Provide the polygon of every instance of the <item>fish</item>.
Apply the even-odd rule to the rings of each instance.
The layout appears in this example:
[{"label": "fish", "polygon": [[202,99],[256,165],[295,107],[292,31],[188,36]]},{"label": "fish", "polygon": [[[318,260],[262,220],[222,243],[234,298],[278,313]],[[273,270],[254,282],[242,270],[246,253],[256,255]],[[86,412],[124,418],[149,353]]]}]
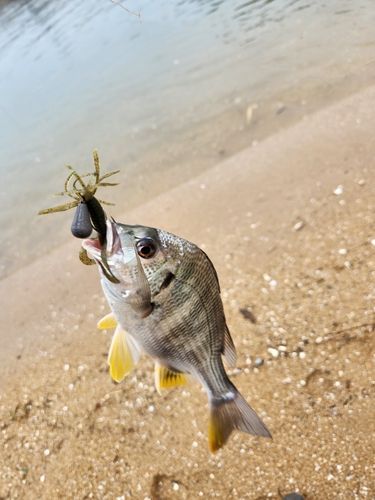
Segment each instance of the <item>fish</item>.
[{"label": "fish", "polygon": [[236,350],[226,322],[217,273],[209,257],[197,245],[163,230],[139,225],[126,225],[107,219],[106,228],[105,264],[118,283],[108,279],[103,267],[103,247],[98,238],[84,239],[81,244],[97,263],[101,278],[101,285],[112,312],[98,322],[99,328],[116,328],[108,354],[111,375],[118,383],[135,367],[143,351],[155,361],[155,383],[159,394],[164,389],[187,384],[193,379],[197,379],[207,393],[209,408],[208,441],[212,454],[225,445],[233,430],[237,430],[253,435],[271,438],[270,431],[228,377],[223,364],[223,357],[230,367],[236,366]]}]

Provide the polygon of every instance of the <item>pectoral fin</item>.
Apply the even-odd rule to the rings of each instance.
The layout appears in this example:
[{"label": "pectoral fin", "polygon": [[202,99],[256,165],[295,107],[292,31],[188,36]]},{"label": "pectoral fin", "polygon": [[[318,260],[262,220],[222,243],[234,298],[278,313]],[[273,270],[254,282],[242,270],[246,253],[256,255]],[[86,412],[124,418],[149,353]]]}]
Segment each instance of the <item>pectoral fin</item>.
[{"label": "pectoral fin", "polygon": [[161,395],[162,388],[169,389],[173,387],[187,385],[189,382],[189,375],[181,372],[176,372],[165,367],[156,362],[155,365],[155,383],[157,391]]},{"label": "pectoral fin", "polygon": [[104,330],[102,329],[116,328],[118,324],[117,320],[112,312],[105,316],[97,323],[98,329]]},{"label": "pectoral fin", "polygon": [[112,377],[116,382],[120,382],[132,370],[139,360],[140,354],[140,349],[136,341],[118,325],[113,336],[108,356],[108,363],[110,367],[110,373]]}]

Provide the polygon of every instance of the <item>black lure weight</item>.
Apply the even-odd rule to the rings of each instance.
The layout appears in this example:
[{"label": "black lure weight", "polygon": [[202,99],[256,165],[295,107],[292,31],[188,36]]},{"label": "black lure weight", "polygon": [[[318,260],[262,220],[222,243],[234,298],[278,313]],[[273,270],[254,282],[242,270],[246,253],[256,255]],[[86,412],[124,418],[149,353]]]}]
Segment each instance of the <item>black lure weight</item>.
[{"label": "black lure weight", "polygon": [[71,229],[72,234],[76,237],[82,239],[87,238],[91,235],[92,231],[92,226],[91,222],[90,215],[86,202],[82,201],[78,205],[72,222]]}]

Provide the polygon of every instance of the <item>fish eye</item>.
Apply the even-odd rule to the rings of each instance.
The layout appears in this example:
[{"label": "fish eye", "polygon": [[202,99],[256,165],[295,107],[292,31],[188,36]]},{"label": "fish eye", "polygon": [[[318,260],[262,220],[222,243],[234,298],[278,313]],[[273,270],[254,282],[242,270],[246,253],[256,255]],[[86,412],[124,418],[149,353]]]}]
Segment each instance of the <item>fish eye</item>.
[{"label": "fish eye", "polygon": [[156,243],[150,238],[144,238],[140,240],[136,244],[138,255],[141,257],[145,259],[151,258],[155,253],[157,248]]}]

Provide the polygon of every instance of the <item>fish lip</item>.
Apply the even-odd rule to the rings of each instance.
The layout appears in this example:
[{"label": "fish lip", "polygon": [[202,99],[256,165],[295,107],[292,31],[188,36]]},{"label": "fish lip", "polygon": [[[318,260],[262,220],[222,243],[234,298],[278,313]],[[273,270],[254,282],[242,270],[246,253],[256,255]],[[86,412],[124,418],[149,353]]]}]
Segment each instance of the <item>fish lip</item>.
[{"label": "fish lip", "polygon": [[106,234],[106,250],[107,256],[108,256],[112,255],[114,248],[116,244],[116,237],[119,243],[119,237],[117,231],[115,227],[115,223],[107,218],[106,225],[107,229]]},{"label": "fish lip", "polygon": [[103,246],[100,242],[99,238],[85,239],[82,242],[82,247],[92,255],[95,260],[102,262],[103,253],[103,249],[105,249],[106,257],[109,258],[114,255],[122,253],[121,242],[116,226],[118,225],[111,220],[107,219],[106,224],[106,241]]},{"label": "fish lip", "polygon": [[101,252],[103,248],[98,238],[93,238],[91,239],[84,239],[82,242],[82,247],[96,260],[101,260]]}]

